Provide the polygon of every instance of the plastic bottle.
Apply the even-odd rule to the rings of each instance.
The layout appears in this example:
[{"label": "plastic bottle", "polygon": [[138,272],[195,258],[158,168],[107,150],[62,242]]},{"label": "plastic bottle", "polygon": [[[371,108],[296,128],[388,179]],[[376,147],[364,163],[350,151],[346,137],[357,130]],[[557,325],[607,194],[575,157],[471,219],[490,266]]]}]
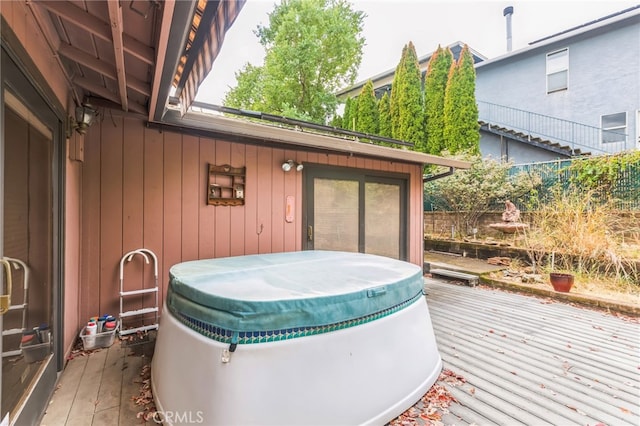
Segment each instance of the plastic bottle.
[{"label": "plastic bottle", "polygon": [[92,349],[95,345],[95,341],[96,337],[95,336],[97,332],[97,323],[94,321],[89,321],[85,329],[85,333],[84,348],[87,349]]}]

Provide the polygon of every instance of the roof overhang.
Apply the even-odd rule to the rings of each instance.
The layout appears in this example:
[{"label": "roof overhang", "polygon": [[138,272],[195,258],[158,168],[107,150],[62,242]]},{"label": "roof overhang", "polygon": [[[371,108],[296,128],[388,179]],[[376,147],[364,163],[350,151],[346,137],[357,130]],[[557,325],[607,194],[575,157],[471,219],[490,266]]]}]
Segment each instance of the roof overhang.
[{"label": "roof overhang", "polygon": [[190,111],[183,115],[177,110],[170,110],[164,115],[163,124],[189,132],[194,132],[215,137],[230,137],[247,142],[257,143],[263,146],[279,146],[301,148],[341,154],[354,155],[391,161],[395,161],[422,165],[429,164],[458,169],[467,169],[471,167],[471,163],[455,159],[446,158],[403,149],[392,148],[324,134],[315,132],[272,125],[207,113]]}]

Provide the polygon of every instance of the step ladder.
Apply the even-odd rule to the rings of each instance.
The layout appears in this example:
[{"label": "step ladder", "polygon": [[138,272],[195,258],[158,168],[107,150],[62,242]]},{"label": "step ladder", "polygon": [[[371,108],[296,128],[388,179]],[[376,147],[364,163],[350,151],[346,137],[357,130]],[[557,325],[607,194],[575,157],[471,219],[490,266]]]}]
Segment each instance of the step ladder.
[{"label": "step ladder", "polygon": [[[156,256],[150,249],[141,248],[127,253],[120,259],[120,302],[119,325],[119,337],[135,333],[153,330],[157,330],[159,326],[158,321],[159,312],[158,301],[158,261]],[[128,291],[124,291],[124,268],[125,262],[131,262],[136,255],[141,255],[147,265],[149,262],[149,255],[153,260],[155,283],[155,287],[141,289]],[[124,298],[131,296],[141,295],[155,293],[155,306],[129,311],[124,311],[123,304]],[[154,313],[155,315],[155,321],[153,324],[145,325],[139,327],[126,329],[123,328],[123,320],[138,316],[143,316]]]},{"label": "step ladder", "polygon": [[[25,263],[21,260],[8,257],[4,257],[0,259],[0,264],[4,264],[7,277],[7,284],[8,294],[11,295],[12,291],[12,265],[15,270],[22,268],[24,273],[23,278],[23,296],[22,303],[17,305],[11,305],[9,300],[9,306],[7,312],[12,311],[22,311],[22,320],[20,328],[7,329],[2,331],[2,337],[14,335],[21,335],[26,331],[28,299],[29,269]],[[20,347],[17,349],[2,352],[2,358],[13,356],[17,356],[22,354],[22,350]]]}]

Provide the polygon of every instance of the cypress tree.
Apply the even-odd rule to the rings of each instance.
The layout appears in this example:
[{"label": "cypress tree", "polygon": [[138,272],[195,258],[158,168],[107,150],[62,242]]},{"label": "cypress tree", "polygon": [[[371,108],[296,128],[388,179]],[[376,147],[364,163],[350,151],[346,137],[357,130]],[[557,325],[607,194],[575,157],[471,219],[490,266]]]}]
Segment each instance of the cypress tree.
[{"label": "cypress tree", "polygon": [[355,126],[353,122],[353,118],[355,118],[355,114],[356,104],[355,100],[352,98],[347,98],[345,105],[343,117],[342,128],[349,130],[354,130]]},{"label": "cypress tree", "polygon": [[[394,77],[394,82],[398,78],[396,85],[392,87],[391,107],[392,117],[392,127],[393,137],[400,140],[411,142],[415,144],[414,151],[426,152],[424,132],[424,107],[422,89],[422,79],[415,48],[412,42],[409,42],[404,51],[400,66],[400,75]],[[398,103],[394,112],[394,102]]]},{"label": "cypress tree", "polygon": [[356,130],[360,132],[374,135],[377,134],[379,123],[378,108],[372,81],[368,80],[357,99],[357,107]]},{"label": "cypress tree", "polygon": [[453,56],[449,48],[443,48],[439,47],[430,59],[425,79],[425,108],[426,130],[427,152],[431,154],[438,155],[445,149],[444,128],[444,106],[445,92],[450,69],[453,62]]},{"label": "cypress tree", "polygon": [[398,129],[400,124],[400,94],[402,93],[401,84],[405,81],[403,76],[405,68],[404,64],[407,53],[407,45],[405,45],[402,51],[401,58],[395,70],[392,85],[390,99],[390,111],[392,135],[395,138],[398,133]]},{"label": "cypress tree", "polygon": [[391,124],[390,99],[387,91],[384,94],[378,103],[379,119],[379,126],[378,135],[386,137],[392,137]]},{"label": "cypress tree", "polygon": [[473,154],[479,154],[479,138],[478,110],[475,95],[475,71],[472,56],[466,44],[457,62],[450,69],[448,82],[445,94],[444,125],[444,137],[446,141],[446,148],[452,153],[463,151]]}]

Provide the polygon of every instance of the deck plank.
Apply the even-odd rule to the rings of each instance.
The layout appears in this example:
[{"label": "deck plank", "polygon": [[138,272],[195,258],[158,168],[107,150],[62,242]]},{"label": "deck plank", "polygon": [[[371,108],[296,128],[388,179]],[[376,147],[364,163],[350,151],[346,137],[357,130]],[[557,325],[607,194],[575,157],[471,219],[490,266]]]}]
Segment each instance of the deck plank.
[{"label": "deck plank", "polygon": [[136,417],[137,413],[143,410],[136,406],[131,397],[139,395],[140,385],[140,375],[143,362],[146,358],[139,356],[129,356],[130,349],[123,349],[125,352],[123,363],[122,378],[122,387],[120,403],[120,407],[119,424],[125,426],[131,425],[133,421],[140,422]]},{"label": "deck plank", "polygon": [[[101,382],[98,397],[96,408],[96,412],[120,406],[123,373],[122,366],[124,353],[118,340],[108,350]],[[117,416],[116,421],[117,424]]]},{"label": "deck plank", "polygon": [[539,298],[480,287],[474,288],[426,278],[427,300],[438,345],[445,367],[468,379],[464,386],[449,387],[452,394],[460,403],[450,407],[451,415],[461,419],[457,424],[569,424],[593,424],[598,423],[622,425],[640,424],[640,372],[637,367],[640,344],[637,324],[606,313]]},{"label": "deck plank", "polygon": [[99,389],[105,364],[107,353],[106,349],[91,353],[88,357],[87,364],[85,368],[81,379],[78,386],[78,390],[69,414],[69,421],[79,418],[85,419],[88,416],[93,416],[98,398]]},{"label": "deck plank", "polygon": [[68,362],[55,391],[48,405],[44,416],[41,423],[42,426],[53,426],[64,425],[69,415],[72,404],[76,396],[80,382],[87,364],[88,358],[81,356],[73,359]]}]

